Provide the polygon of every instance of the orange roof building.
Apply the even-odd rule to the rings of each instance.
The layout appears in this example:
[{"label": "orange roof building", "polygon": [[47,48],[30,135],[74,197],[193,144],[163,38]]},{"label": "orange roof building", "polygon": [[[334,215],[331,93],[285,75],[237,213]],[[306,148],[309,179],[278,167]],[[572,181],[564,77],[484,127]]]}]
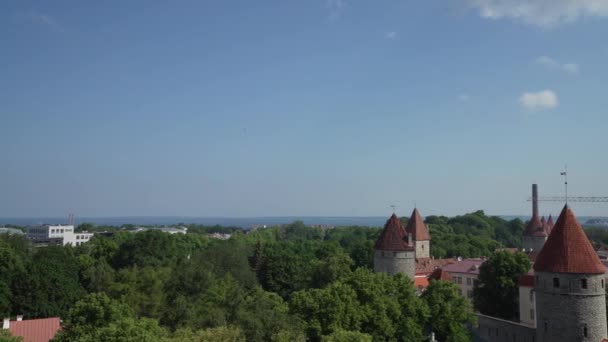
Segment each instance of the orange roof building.
[{"label": "orange roof building", "polygon": [[13,336],[21,337],[24,342],[47,342],[53,339],[59,330],[61,330],[60,318],[56,317],[40,319],[25,320],[21,320],[21,316],[18,316],[17,321],[12,321],[5,319],[3,323],[3,328],[8,329]]}]

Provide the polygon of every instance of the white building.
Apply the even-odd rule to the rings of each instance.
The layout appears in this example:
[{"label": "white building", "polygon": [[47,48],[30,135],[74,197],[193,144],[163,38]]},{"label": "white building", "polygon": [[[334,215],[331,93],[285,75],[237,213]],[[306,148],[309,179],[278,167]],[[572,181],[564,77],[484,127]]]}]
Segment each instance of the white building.
[{"label": "white building", "polygon": [[83,232],[79,233],[75,233],[73,225],[38,225],[34,226],[28,227],[27,232],[27,237],[35,243],[41,245],[58,244],[65,245],[69,244],[76,246],[89,241],[93,237],[93,233]]},{"label": "white building", "polygon": [[151,230],[155,230],[171,234],[186,234],[188,229],[187,227],[183,227],[179,226],[181,227],[135,227],[135,228],[132,232],[136,233]]}]

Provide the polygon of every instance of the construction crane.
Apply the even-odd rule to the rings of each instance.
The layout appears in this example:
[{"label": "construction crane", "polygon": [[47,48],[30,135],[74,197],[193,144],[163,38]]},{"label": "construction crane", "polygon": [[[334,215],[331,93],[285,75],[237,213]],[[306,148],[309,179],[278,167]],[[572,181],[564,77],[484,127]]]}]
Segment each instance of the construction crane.
[{"label": "construction crane", "polygon": [[[583,196],[569,196],[566,201],[571,202],[608,202],[608,197],[603,197]],[[564,202],[566,199],[564,196],[547,196],[545,197],[538,197],[538,201],[560,202]],[[533,201],[532,197],[528,197],[527,201]]]},{"label": "construction crane", "polygon": [[558,196],[538,197],[535,188],[535,184],[533,187],[533,197],[529,197],[527,201],[536,201],[563,202],[567,203],[570,202],[608,202],[608,197],[581,196],[568,196],[568,184],[567,163],[564,169],[564,171],[560,172],[560,176],[564,176],[565,196]]}]

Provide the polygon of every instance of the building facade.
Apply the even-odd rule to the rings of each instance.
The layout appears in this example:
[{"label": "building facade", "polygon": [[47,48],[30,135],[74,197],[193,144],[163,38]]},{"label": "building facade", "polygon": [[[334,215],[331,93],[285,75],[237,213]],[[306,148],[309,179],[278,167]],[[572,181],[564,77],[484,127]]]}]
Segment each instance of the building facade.
[{"label": "building facade", "polygon": [[520,323],[527,325],[534,328],[536,327],[536,306],[535,302],[536,298],[534,286],[534,274],[525,274],[520,277],[519,282],[519,305]]},{"label": "building facade", "polygon": [[73,225],[37,225],[35,226],[31,226],[27,228],[27,236],[35,245],[68,245],[77,246],[88,241],[93,237],[93,233],[84,232],[76,233]]},{"label": "building facade", "polygon": [[458,260],[457,262],[444,266],[442,271],[448,272],[454,283],[459,287],[461,295],[469,299],[472,299],[474,285],[477,283],[479,274],[479,268],[486,259],[477,258]]}]

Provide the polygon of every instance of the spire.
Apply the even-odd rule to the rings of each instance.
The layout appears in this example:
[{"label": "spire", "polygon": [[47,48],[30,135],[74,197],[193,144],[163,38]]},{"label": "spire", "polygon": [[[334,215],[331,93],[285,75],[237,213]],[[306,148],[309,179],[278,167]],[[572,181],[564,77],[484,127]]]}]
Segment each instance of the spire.
[{"label": "spire", "polygon": [[544,228],[543,223],[539,218],[538,201],[538,188],[537,184],[532,184],[532,202],[533,210],[532,217],[529,222],[524,232],[524,236],[539,237],[546,237],[547,235]]},{"label": "spire", "polygon": [[413,211],[411,216],[405,229],[407,233],[411,233],[414,241],[431,240],[426,226],[417,208],[416,207]]},{"label": "spire", "polygon": [[396,214],[392,214],[392,215],[387,221],[384,228],[375,244],[375,249],[382,250],[394,250],[399,251],[408,250],[412,250],[413,246],[407,244],[407,237],[406,232],[404,228]]},{"label": "spire", "polygon": [[538,217],[539,216],[533,216],[529,222],[528,223],[524,232],[525,237],[526,236],[541,237],[546,237],[547,235],[542,222]]},{"label": "spire", "polygon": [[551,234],[536,259],[534,266],[534,270],[538,272],[569,273],[594,274],[602,274],[606,272],[606,269],[599,259],[594,249],[577,220],[572,210],[566,205],[563,209],[553,229]]},{"label": "spire", "polygon": [[554,226],[554,222],[552,216],[553,215],[549,215],[549,217],[546,224],[546,229],[545,229],[548,236],[550,234]]}]

